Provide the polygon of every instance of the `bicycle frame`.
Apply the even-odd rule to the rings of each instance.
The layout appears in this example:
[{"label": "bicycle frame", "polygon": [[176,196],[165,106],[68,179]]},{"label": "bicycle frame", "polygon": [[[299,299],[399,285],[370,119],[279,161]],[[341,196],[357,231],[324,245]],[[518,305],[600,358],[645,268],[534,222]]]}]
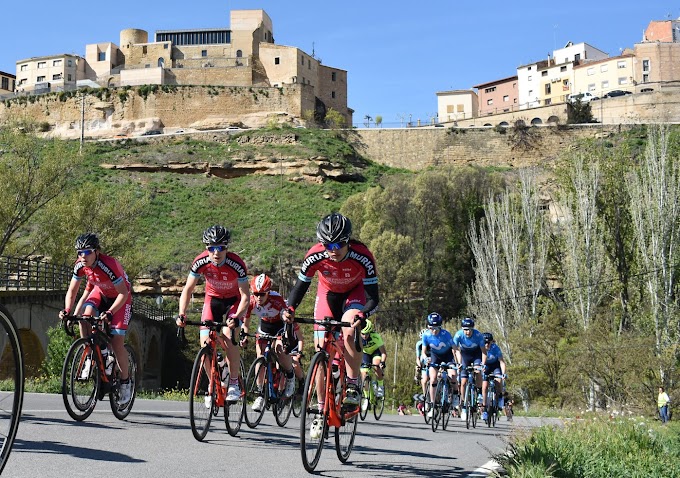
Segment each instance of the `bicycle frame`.
[{"label": "bicycle frame", "polygon": [[[108,330],[105,332],[102,328],[107,329],[106,322],[98,317],[88,316],[65,316],[62,325],[66,333],[72,337],[76,337],[73,328],[75,321],[79,321],[88,322],[90,329],[89,334],[85,337],[94,353],[93,355],[96,360],[100,378],[105,383],[111,382],[105,372],[106,366],[101,349],[101,344],[105,345],[109,352],[115,355],[108,336]],[[85,360],[89,355],[89,353],[81,355],[78,367],[78,372],[83,369]]]}]

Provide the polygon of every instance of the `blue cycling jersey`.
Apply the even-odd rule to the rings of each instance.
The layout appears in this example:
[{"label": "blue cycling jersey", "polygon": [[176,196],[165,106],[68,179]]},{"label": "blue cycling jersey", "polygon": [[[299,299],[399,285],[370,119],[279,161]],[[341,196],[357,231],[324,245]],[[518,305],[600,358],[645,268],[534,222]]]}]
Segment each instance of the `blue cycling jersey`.
[{"label": "blue cycling jersey", "polygon": [[421,359],[420,358],[422,354],[422,350],[423,346],[422,339],[421,339],[416,342],[415,350],[417,359]]},{"label": "blue cycling jersey", "polygon": [[[448,355],[454,345],[453,338],[449,332],[444,329],[440,329],[439,333],[435,335],[429,330],[422,336],[422,348],[429,347],[431,357],[435,363],[440,362],[435,360],[435,357],[444,357]],[[432,357],[432,355],[436,356]]]},{"label": "blue cycling jersey", "polygon": [[465,357],[477,359],[481,359],[484,346],[484,337],[482,333],[475,329],[473,331],[472,335],[468,338],[462,329],[455,333],[453,340],[453,342],[460,350],[462,357]]},{"label": "blue cycling jersey", "polygon": [[500,367],[500,360],[504,357],[500,348],[497,344],[493,343],[489,348],[487,352],[487,357],[486,364],[488,369],[492,370]]}]

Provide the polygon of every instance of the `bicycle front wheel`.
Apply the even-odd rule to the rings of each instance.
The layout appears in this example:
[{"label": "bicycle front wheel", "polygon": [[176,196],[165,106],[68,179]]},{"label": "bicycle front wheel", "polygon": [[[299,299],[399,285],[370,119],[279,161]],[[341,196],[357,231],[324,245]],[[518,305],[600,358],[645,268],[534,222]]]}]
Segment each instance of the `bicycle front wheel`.
[{"label": "bicycle front wheel", "polygon": [[370,404],[370,380],[368,375],[364,381],[363,379],[362,385],[360,405],[360,418],[362,421],[366,418]]},{"label": "bicycle front wheel", "polygon": [[376,421],[380,420],[384,410],[384,405],[385,401],[384,396],[383,397],[377,398],[376,397],[375,402],[373,408],[373,413],[376,420]]},{"label": "bicycle front wheel", "polygon": [[430,381],[428,377],[425,389],[423,409],[424,413],[424,419],[426,424],[430,424],[430,417],[429,412],[432,408],[432,402],[430,396]]},{"label": "bicycle front wheel", "polygon": [[442,414],[441,418],[442,430],[446,430],[449,422],[451,410],[451,405],[452,401],[451,396],[451,388],[447,385],[442,388],[444,388],[442,395]]},{"label": "bicycle front wheel", "polygon": [[193,436],[196,440],[201,441],[204,439],[208,431],[212,417],[212,410],[216,394],[213,388],[215,384],[211,384],[212,366],[212,347],[206,346],[199,350],[193,365],[190,386],[190,419]]},{"label": "bicycle front wheel", "polygon": [[302,406],[302,396],[304,384],[300,384],[296,377],[296,385],[295,392],[292,398],[292,412],[294,416],[299,418],[301,414]]},{"label": "bicycle front wheel", "polygon": [[135,354],[132,348],[129,344],[125,344],[125,349],[128,356],[128,374],[131,390],[130,400],[124,404],[120,404],[120,373],[116,366],[115,371],[117,386],[112,389],[110,393],[110,403],[113,414],[120,420],[125,419],[129,414],[132,408],[136,395],[137,373],[137,367]]},{"label": "bicycle front wheel", "polygon": [[79,338],[70,347],[65,360],[62,372],[62,397],[68,414],[75,420],[82,421],[89,417],[95,408],[98,393],[101,385],[99,367],[88,338]]},{"label": "bicycle front wheel", "polygon": [[12,390],[0,391],[0,471],[1,473],[8,459],[17,433],[22,407],[24,392],[24,367],[22,347],[17,328],[10,314],[4,307],[0,305],[0,343],[6,344],[2,364],[4,372],[3,378],[9,380],[9,384]]},{"label": "bicycle front wheel", "polygon": [[241,357],[239,364],[239,386],[242,392],[238,400],[231,402],[225,402],[224,409],[225,419],[225,423],[228,433],[232,436],[236,436],[240,430],[243,420],[245,412],[245,398],[244,385],[245,370],[242,358]]},{"label": "bicycle front wheel", "polygon": [[[302,460],[305,470],[312,473],[317,466],[328,429],[327,421],[323,411],[319,409],[319,403],[325,399],[326,374],[328,367],[328,361],[324,352],[317,352],[312,358],[308,370],[302,396],[302,406],[300,420],[300,443]],[[333,400],[333,397],[328,397],[327,400]]]},{"label": "bicycle front wheel", "polygon": [[277,425],[284,427],[288,421],[291,413],[293,396],[285,397],[283,395],[285,389],[286,379],[285,373],[281,372],[278,376],[278,385],[279,401],[274,404],[273,411]]},{"label": "bicycle front wheel", "polygon": [[339,459],[342,463],[346,463],[352,450],[356,434],[356,430],[358,422],[358,413],[356,409],[351,411],[345,411],[343,406],[344,421],[341,426],[335,428],[335,443],[336,453]]},{"label": "bicycle front wheel", "polygon": [[441,407],[442,403],[443,389],[443,383],[440,379],[436,389],[434,402],[432,404],[433,414],[431,423],[432,431],[436,432],[438,426],[443,412]]},{"label": "bicycle front wheel", "polygon": [[465,396],[466,418],[466,428],[469,429],[472,421],[473,409],[473,401],[474,399],[472,395],[473,394],[472,389],[468,381],[465,392]]},{"label": "bicycle front wheel", "polygon": [[[248,372],[245,383],[245,421],[248,427],[255,428],[261,421],[269,399],[266,362],[264,357],[259,357],[251,365]],[[258,386],[257,379],[261,374],[263,381],[262,386]],[[259,405],[259,409],[254,409],[255,405]],[[261,403],[255,403],[256,401]]]}]

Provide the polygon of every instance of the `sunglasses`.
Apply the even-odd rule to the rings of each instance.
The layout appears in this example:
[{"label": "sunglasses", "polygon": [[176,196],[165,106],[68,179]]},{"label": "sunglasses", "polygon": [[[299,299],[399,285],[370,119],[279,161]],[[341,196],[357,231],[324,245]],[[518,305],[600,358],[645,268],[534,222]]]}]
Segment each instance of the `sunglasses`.
[{"label": "sunglasses", "polygon": [[264,292],[256,292],[251,295],[253,295],[258,297],[262,297],[266,295],[268,293]]},{"label": "sunglasses", "polygon": [[81,250],[77,250],[77,255],[80,256],[88,256],[94,252],[94,249],[83,249]]},{"label": "sunglasses", "polygon": [[221,252],[225,250],[226,250],[227,246],[223,245],[219,245],[215,246],[207,246],[206,249],[210,252],[212,253]]},{"label": "sunglasses", "polygon": [[466,331],[470,331],[474,329],[469,328],[464,328],[461,330]]},{"label": "sunglasses", "polygon": [[346,242],[333,242],[335,243],[330,243],[324,244],[325,249],[329,251],[335,251],[339,250],[347,244]]},{"label": "sunglasses", "polygon": [[438,329],[442,328],[440,327],[442,326],[438,326],[428,325],[428,328],[433,330]]}]

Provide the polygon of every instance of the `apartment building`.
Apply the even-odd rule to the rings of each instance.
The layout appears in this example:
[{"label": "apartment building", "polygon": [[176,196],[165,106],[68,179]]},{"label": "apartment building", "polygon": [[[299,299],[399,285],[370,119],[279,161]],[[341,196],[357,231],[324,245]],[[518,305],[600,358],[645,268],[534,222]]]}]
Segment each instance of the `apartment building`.
[{"label": "apartment building", "polygon": [[453,122],[477,117],[479,109],[478,98],[477,93],[472,90],[452,90],[437,92],[438,112],[438,121],[442,123],[445,122]]},{"label": "apartment building", "polygon": [[83,58],[77,55],[68,54],[37,57],[16,61],[16,90],[21,93],[37,93],[75,89],[77,81],[85,78],[85,62]]},{"label": "apartment building", "polygon": [[540,80],[540,75],[539,71],[544,70],[550,63],[550,58],[547,59],[519,66],[517,69],[518,87],[518,95],[519,109],[535,108],[541,105],[539,98]]},{"label": "apartment building", "polygon": [[576,94],[585,92],[589,92],[593,95],[601,98],[606,94],[613,90],[626,90],[631,91],[635,84],[634,63],[635,56],[630,49],[627,52],[619,56],[613,57],[574,66],[571,93]]},{"label": "apartment building", "polygon": [[16,84],[16,76],[12,74],[0,71],[0,95],[10,94],[14,92]]},{"label": "apartment building", "polygon": [[513,76],[473,86],[477,91],[479,110],[478,115],[482,116],[514,111],[519,109],[518,84],[518,76]]}]

